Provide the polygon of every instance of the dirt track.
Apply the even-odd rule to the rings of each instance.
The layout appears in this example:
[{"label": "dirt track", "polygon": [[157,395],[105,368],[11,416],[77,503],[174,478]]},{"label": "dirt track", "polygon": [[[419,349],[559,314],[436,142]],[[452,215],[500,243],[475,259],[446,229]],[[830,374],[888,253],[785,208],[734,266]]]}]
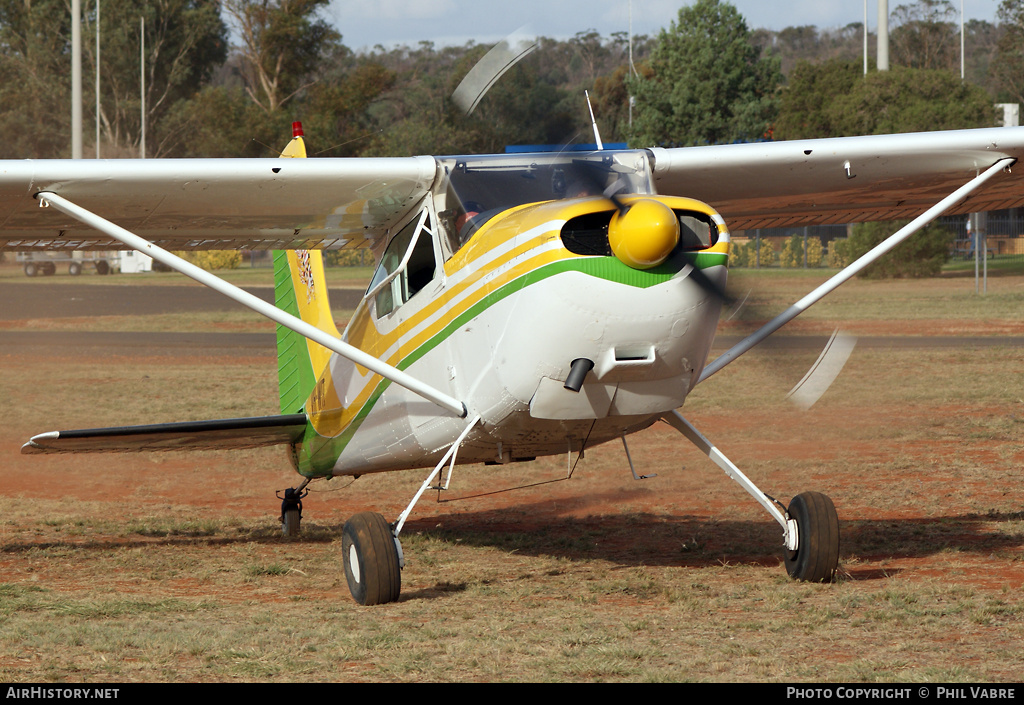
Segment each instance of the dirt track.
[{"label": "dirt track", "polygon": [[[85,427],[96,417],[104,424],[157,421],[161,404],[206,393],[217,402],[195,410],[204,416],[245,415],[232,404],[253,403],[253,413],[274,413],[273,334],[56,333],[0,330],[0,365],[9,383],[0,425],[0,480],[9,511],[0,536],[0,568],[14,589],[43,586],[50,594],[74,601],[69,611],[45,612],[54,623],[78,619],[80,607],[109,594],[145,603],[204,600],[219,607],[208,615],[220,629],[245,620],[224,605],[250,605],[304,621],[316,605],[331,605],[381,634],[400,633],[448,667],[434,678],[500,679],[509,666],[498,660],[479,670],[486,637],[471,643],[471,658],[459,659],[460,647],[424,626],[448,608],[460,610],[444,626],[458,636],[471,619],[523,600],[520,640],[548,626],[531,620],[544,604],[565,605],[548,614],[557,641],[563,613],[588,626],[560,656],[596,647],[622,621],[670,627],[644,629],[643,662],[663,652],[713,653],[722,670],[692,671],[696,678],[763,681],[787,670],[738,671],[738,663],[781,654],[800,680],[921,680],[958,678],[1019,681],[1024,547],[1019,488],[1024,445],[1019,372],[1023,347],[1020,337],[974,339],[864,336],[836,394],[805,415],[779,402],[799,364],[782,369],[752,361],[721,375],[688,406],[687,415],[764,488],[785,498],[805,489],[823,490],[835,499],[842,524],[841,584],[820,589],[786,588],[775,526],[734,483],[662,425],[636,437],[629,447],[642,471],[660,475],[638,483],[631,479],[620,444],[590,450],[572,480],[490,495],[496,489],[565,476],[566,458],[508,468],[458,468],[452,497],[481,496],[443,503],[425,497],[407,526],[411,541],[401,603],[371,613],[351,606],[330,545],[347,515],[369,509],[397,517],[422,479],[419,472],[364,478],[350,486],[317,491],[306,503],[313,538],[291,546],[275,538],[276,491],[296,479],[279,453],[156,456],[21,456],[17,450],[30,434],[56,427]],[[46,647],[23,634],[0,649],[0,672],[7,680],[106,679],[105,652],[86,637],[84,647]],[[124,529],[125,523],[168,515],[185,524],[207,516],[258,527],[242,537],[220,529],[207,538]],[[244,578],[245,566],[322,554],[330,559],[322,569],[295,562],[303,573],[281,580]],[[178,651],[169,660],[184,679],[253,678],[247,670],[204,671],[214,657]],[[5,309],[18,308],[21,295],[68,310],[65,286],[34,283],[1,290]],[[389,650],[376,646],[356,661],[352,679],[401,679],[378,665]],[[179,286],[130,297],[149,313],[183,305]],[[792,336],[778,339],[801,360],[813,361],[820,337]],[[924,377],[936,390],[923,398],[901,395],[903,381]],[[601,587],[590,601],[596,566],[604,566],[627,587]],[[186,555],[191,569],[140,567],[141,562]],[[140,671],[139,679],[170,680],[172,670]],[[623,676],[584,670],[574,678],[602,680]],[[205,563],[219,566],[200,583],[194,576]],[[1011,655],[991,667],[985,661],[995,652]],[[135,678],[124,662],[113,679]],[[236,552],[249,563],[220,566]],[[782,620],[793,620],[785,633],[771,634]],[[330,655],[329,639],[309,644]],[[711,638],[695,648],[690,642],[705,631]],[[120,307],[123,286],[107,295]],[[228,663],[244,660],[235,644]],[[183,619],[177,610],[159,629]],[[771,643],[754,646],[757,631]],[[151,658],[141,647],[130,658]],[[273,679],[290,680],[287,668]]]},{"label": "dirt track", "polygon": [[[242,310],[241,305],[214,291],[199,285],[164,286],[158,285],[134,286],[130,284],[107,285],[102,284],[50,283],[45,281],[0,282],[0,321],[61,317],[77,317],[119,315],[138,315],[142,316],[168,313]],[[336,289],[331,292],[332,304],[341,308],[354,308],[361,298],[361,291],[354,289]],[[267,302],[273,302],[272,287],[242,287]]]}]

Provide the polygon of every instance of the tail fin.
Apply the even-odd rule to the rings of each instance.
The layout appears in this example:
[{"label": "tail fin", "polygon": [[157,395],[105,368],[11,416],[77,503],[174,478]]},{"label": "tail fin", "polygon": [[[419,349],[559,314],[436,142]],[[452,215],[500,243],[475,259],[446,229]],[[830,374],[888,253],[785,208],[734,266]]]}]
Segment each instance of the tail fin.
[{"label": "tail fin", "polygon": [[[297,251],[279,251],[274,253],[275,302],[278,307],[335,336],[341,337],[331,315],[321,250],[301,250]],[[282,413],[296,413],[301,411],[331,357],[331,351],[278,324],[277,334],[280,403]],[[293,123],[293,138],[280,156],[303,159],[306,155],[300,123]]]}]

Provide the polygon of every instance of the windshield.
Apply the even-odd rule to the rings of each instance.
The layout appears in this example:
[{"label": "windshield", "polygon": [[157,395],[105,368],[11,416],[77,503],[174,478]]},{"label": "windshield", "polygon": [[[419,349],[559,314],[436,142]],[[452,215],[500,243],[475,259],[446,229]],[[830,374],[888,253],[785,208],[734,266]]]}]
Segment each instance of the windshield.
[{"label": "windshield", "polygon": [[600,195],[609,191],[626,194],[652,194],[652,185],[646,152],[639,150],[607,150],[598,152],[570,152],[444,157],[438,158],[447,178],[443,208],[438,214],[447,232],[451,253],[456,251],[491,217],[515,206],[558,199]]}]

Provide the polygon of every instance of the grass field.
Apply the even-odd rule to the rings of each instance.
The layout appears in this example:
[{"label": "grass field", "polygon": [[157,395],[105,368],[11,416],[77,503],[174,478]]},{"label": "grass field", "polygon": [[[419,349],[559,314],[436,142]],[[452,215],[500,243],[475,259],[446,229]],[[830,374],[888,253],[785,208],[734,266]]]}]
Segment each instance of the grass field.
[{"label": "grass field", "polygon": [[[832,389],[808,413],[795,410],[782,397],[815,359],[817,352],[753,353],[694,391],[683,412],[767,492],[784,500],[804,490],[824,491],[835,500],[842,526],[840,580],[827,586],[793,583],[782,566],[779,528],[748,496],[669,428],[660,424],[631,439],[630,450],[641,471],[658,477],[634,482],[620,444],[591,448],[568,481],[565,456],[498,468],[458,467],[449,494],[424,497],[402,535],[407,564],[399,603],[362,608],[349,597],[339,558],[341,525],[354,512],[370,509],[397,517],[424,477],[417,471],[318,483],[305,503],[304,537],[295,541],[281,539],[274,492],[295,483],[280,450],[134,456],[20,456],[17,449],[30,434],[49,429],[272,413],[277,409],[273,355],[184,357],[158,349],[137,359],[59,350],[1,356],[0,467],[0,679],[5,682],[244,681],[543,681],[1018,682],[1024,669],[1024,522],[1019,486],[1024,450],[1024,351],[1016,347],[965,347],[858,348]],[[954,276],[922,282],[854,282],[809,315],[802,331],[832,328],[923,335],[954,330],[1021,335],[1024,276],[1012,273],[991,280],[987,298],[973,295],[973,281]],[[755,319],[779,311],[824,275],[746,272],[733,278],[751,290]],[[168,329],[198,325],[182,315]]]}]

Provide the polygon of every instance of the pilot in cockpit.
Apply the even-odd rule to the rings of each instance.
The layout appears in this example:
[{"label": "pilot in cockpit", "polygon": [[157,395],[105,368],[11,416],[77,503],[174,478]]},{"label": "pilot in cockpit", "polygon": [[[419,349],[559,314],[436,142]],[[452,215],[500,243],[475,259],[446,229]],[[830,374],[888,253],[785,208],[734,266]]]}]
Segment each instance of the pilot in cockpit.
[{"label": "pilot in cockpit", "polygon": [[445,219],[449,226],[449,245],[453,254],[459,250],[471,237],[480,224],[477,219],[484,210],[482,206],[475,201],[467,201],[460,204],[450,212],[449,218]]}]

